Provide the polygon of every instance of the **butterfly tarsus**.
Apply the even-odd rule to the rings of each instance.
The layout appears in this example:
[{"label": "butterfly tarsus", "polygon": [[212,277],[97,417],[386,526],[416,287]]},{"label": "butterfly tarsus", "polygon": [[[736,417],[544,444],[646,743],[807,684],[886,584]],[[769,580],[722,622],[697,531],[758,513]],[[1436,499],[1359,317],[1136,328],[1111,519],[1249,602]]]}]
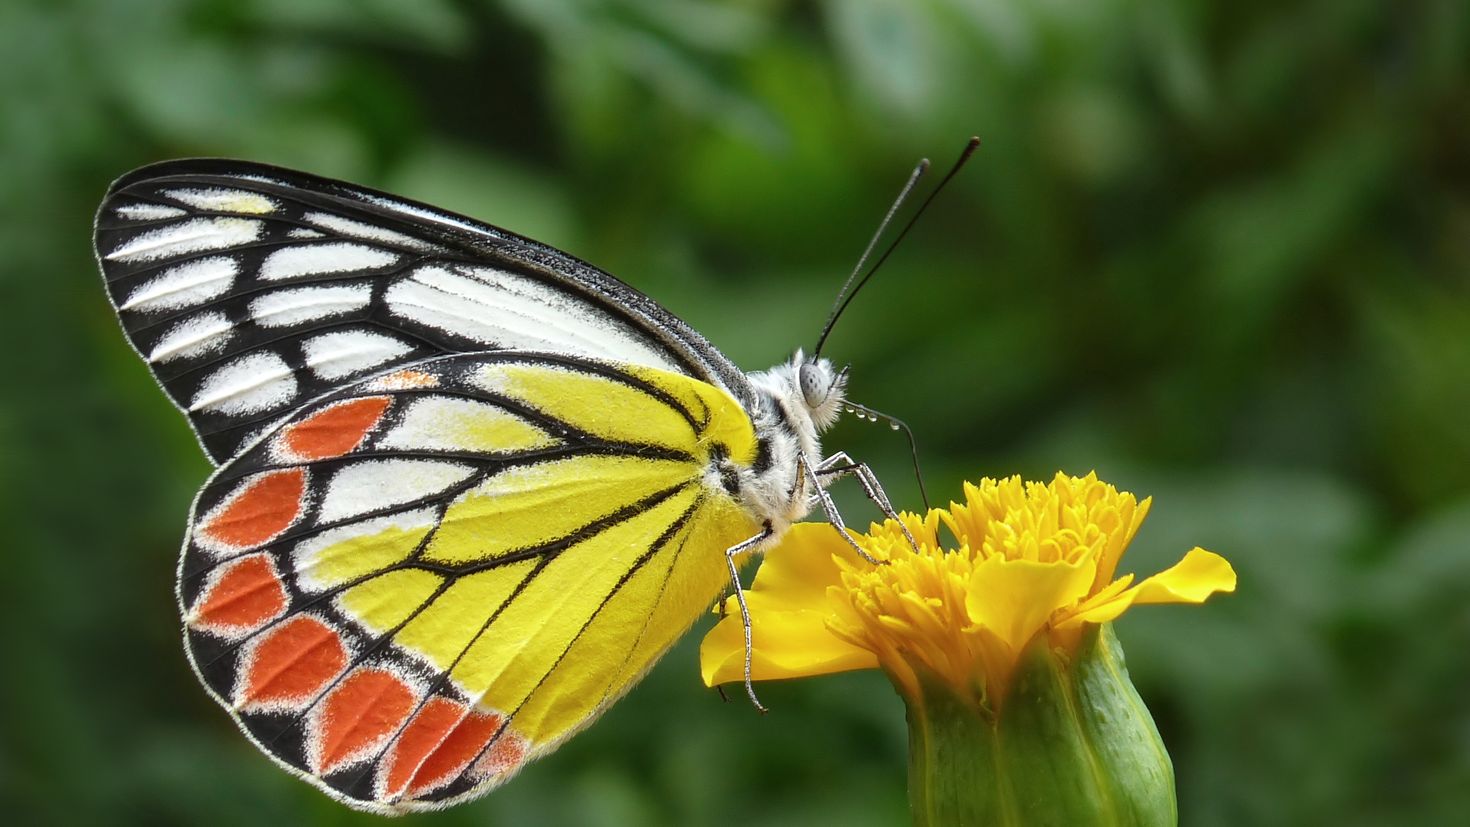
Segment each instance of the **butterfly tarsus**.
[{"label": "butterfly tarsus", "polygon": [[735,561],[737,556],[760,545],[770,539],[774,533],[768,521],[759,533],[727,549],[725,555],[733,590],[740,612],[744,636],[744,682],[747,695],[758,712],[764,714],[769,711],[759,700],[753,687],[752,671],[753,645],[752,626],[750,614],[740,582],[738,569]]},{"label": "butterfly tarsus", "polygon": [[[722,622],[728,615],[727,607],[729,599],[733,594],[732,590],[733,586],[727,586],[722,592],[718,602],[717,618]],[[715,689],[723,703],[729,703],[730,699],[724,689],[724,685],[716,685]]]}]

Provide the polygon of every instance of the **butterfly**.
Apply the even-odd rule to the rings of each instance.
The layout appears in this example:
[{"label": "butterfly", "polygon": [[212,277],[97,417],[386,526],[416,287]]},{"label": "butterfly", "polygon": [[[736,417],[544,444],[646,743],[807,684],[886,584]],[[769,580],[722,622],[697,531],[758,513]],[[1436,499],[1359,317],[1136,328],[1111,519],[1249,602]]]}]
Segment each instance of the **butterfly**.
[{"label": "butterfly", "polygon": [[893,511],[869,470],[841,453],[824,456],[819,439],[845,406],[846,371],[800,352],[769,370],[745,374],[689,326],[637,290],[566,253],[487,224],[373,190],[262,164],[186,159],[141,168],[115,181],[99,207],[95,251],[122,328],[217,467],[193,502],[176,578],[187,656],[200,681],[249,739],[276,763],[352,807],[386,813],[439,808],[486,793],[584,727],[629,690],[730,583],[738,589],[737,565],[819,504],[840,528],[824,484],[854,474],[887,514]]}]

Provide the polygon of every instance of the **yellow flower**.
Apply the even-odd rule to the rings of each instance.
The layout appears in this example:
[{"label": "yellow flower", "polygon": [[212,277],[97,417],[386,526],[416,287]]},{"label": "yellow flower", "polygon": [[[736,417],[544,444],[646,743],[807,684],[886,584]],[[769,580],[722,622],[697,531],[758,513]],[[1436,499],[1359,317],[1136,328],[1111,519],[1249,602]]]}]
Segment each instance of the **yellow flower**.
[{"label": "yellow flower", "polygon": [[[924,683],[940,681],[956,695],[993,710],[1002,704],[1020,658],[1034,641],[1062,654],[1076,649],[1090,627],[1110,622],[1135,604],[1200,603],[1213,593],[1234,591],[1236,574],[1222,557],[1197,547],[1171,568],[1136,583],[1132,574],[1114,577],[1121,557],[1151,505],[1098,480],[1094,474],[1079,478],[1058,473],[1049,485],[1012,478],[965,484],[965,504],[932,510],[924,517],[900,515],[919,546],[916,552],[893,520],[852,537],[880,566],[861,559],[828,524],[798,524],[768,555],[747,595],[754,643],[752,677],[757,680],[792,678],[880,666],[907,698],[918,698]],[[744,640],[739,613],[731,601],[726,616],[706,637],[701,648],[702,675],[707,685],[744,680]],[[943,528],[954,538],[951,544],[940,538]]]},{"label": "yellow flower", "polygon": [[[1138,603],[1199,603],[1215,592],[1235,590],[1235,574],[1224,558],[1196,547],[1166,571],[1136,582],[1116,569],[1150,505],[1095,478],[1058,475],[1049,483],[1024,483],[1017,477],[965,485],[965,504],[901,518],[916,546],[894,520],[852,537],[874,563],[855,552],[829,524],[797,524],[767,557],[745,597],[751,613],[753,679],[791,678],[872,667],[883,668],[904,698],[909,729],[909,798],[915,825],[1107,824],[1170,827],[1178,824],[1172,765],[1152,719],[1132,685],[1110,622]],[[745,639],[736,606],[728,603],[728,615],[706,636],[700,653],[707,685],[744,680]]]}]

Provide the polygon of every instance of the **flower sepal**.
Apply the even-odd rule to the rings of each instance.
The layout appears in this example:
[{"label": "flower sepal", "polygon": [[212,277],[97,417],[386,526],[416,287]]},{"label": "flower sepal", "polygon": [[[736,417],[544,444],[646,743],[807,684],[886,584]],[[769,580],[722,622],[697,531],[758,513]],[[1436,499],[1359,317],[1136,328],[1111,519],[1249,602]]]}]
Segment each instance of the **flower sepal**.
[{"label": "flower sepal", "polygon": [[920,671],[917,697],[905,697],[910,733],[910,802],[915,825],[1134,825],[1152,827],[1177,824],[1172,765],[1151,718],[1128,677],[1121,650],[1109,624],[1088,627],[1074,650],[1051,646],[1046,635],[1038,635],[1022,652],[1006,696],[989,698],[977,705],[974,694],[957,692],[954,684]]}]

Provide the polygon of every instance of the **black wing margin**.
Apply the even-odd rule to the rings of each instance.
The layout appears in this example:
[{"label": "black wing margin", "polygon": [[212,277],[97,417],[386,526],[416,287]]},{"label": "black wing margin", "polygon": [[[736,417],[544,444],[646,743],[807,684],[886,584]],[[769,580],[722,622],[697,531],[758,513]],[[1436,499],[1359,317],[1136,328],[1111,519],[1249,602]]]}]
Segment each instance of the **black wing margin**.
[{"label": "black wing margin", "polygon": [[752,399],[745,375],[694,330],[645,295],[573,256],[499,228],[392,195],[312,175],[249,162],[205,159],[164,162],[136,170],[115,181],[98,209],[93,242],[109,295],[127,336],[176,405],[185,413],[211,460],[221,463],[306,401],[359,378],[442,354],[515,348],[642,364],[682,373],[726,389],[749,410]]}]

